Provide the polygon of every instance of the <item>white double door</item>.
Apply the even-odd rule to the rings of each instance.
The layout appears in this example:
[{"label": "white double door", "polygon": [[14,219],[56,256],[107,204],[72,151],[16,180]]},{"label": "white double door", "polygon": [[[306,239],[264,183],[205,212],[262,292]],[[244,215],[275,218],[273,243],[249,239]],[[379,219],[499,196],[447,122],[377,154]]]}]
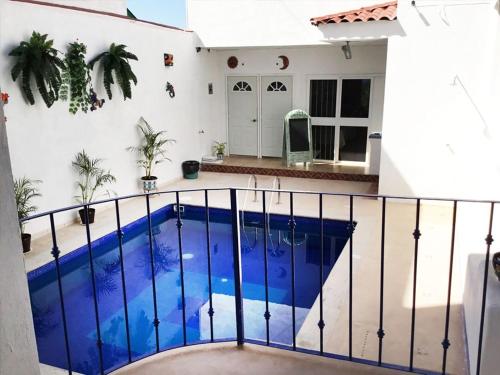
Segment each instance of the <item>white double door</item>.
[{"label": "white double door", "polygon": [[283,123],[284,117],[292,108],[292,76],[240,76],[227,78],[229,149],[230,154],[237,155],[282,157],[283,132]]}]

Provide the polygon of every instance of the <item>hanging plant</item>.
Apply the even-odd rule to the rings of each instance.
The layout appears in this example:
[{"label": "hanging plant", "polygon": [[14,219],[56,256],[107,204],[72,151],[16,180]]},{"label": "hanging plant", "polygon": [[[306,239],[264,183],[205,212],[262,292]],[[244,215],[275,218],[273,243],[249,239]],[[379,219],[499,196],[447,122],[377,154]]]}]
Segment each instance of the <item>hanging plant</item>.
[{"label": "hanging plant", "polygon": [[21,75],[21,88],[25,97],[31,105],[35,105],[35,100],[31,86],[31,81],[33,77],[42,98],[49,109],[58,98],[59,91],[62,81],[60,70],[64,68],[64,64],[62,60],[57,57],[57,51],[53,46],[53,40],[47,40],[48,34],[42,35],[34,31],[28,41],[23,41],[8,54],[18,59],[11,71],[11,75],[14,81]]},{"label": "hanging plant", "polygon": [[80,109],[85,113],[87,113],[90,103],[91,83],[90,70],[85,61],[85,55],[87,51],[86,45],[78,42],[69,44],[64,60],[65,67],[62,73],[62,84],[60,92],[61,99],[65,101],[70,100],[69,111],[74,114]]},{"label": "hanging plant", "polygon": [[119,45],[112,43],[108,51],[101,53],[89,62],[90,69],[92,69],[97,61],[100,61],[104,71],[103,83],[109,99],[112,99],[111,85],[115,83],[113,78],[115,77],[126,101],[127,98],[132,98],[132,93],[130,81],[133,81],[136,86],[137,82],[137,79],[130,66],[129,60],[138,60],[137,56],[125,50],[127,46],[121,44]]}]

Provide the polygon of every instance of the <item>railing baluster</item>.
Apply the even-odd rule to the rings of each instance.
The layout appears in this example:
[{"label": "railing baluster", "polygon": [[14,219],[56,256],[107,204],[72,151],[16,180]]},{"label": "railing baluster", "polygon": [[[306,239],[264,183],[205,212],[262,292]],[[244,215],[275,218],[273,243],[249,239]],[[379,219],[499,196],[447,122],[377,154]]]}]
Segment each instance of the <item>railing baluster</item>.
[{"label": "railing baluster", "polygon": [[488,273],[490,265],[490,255],[491,245],[493,241],[492,232],[494,209],[495,204],[492,202],[491,204],[490,213],[488,234],[485,240],[487,247],[485,259],[485,264],[483,285],[480,327],[478,347],[477,364],[476,375],[480,375],[481,367],[482,348],[483,340],[483,335],[485,312],[487,291],[488,277]]},{"label": "railing baluster", "polygon": [[177,190],[176,195],[177,218],[177,222],[176,224],[178,232],[179,261],[180,269],[181,293],[182,304],[183,340],[184,346],[188,345],[187,344],[186,321],[186,311],[185,296],[184,273],[183,259],[182,242],[182,226],[183,224],[181,218],[181,213],[180,204],[179,193]]},{"label": "railing baluster", "polygon": [[265,303],[265,311],[264,316],[266,323],[266,344],[269,345],[270,343],[270,321],[271,315],[269,311],[269,297],[268,274],[268,253],[267,255],[268,247],[268,243],[267,239],[268,235],[268,221],[266,213],[266,196],[265,191],[262,191],[263,210],[264,234],[264,246],[263,244],[264,252],[264,269]]},{"label": "railing baluster", "polygon": [[233,264],[235,295],[235,312],[236,326],[237,342],[238,346],[242,346],[244,343],[244,327],[243,312],[242,283],[240,241],[239,213],[237,197],[237,190],[233,188],[230,189],[232,236]]},{"label": "railing baluster", "polygon": [[420,199],[417,199],[416,208],[416,226],[413,235],[415,241],[414,254],[413,284],[412,299],[411,331],[410,346],[410,354],[409,369],[411,373],[413,371],[414,357],[415,328],[416,312],[416,301],[417,281],[418,259],[418,251],[419,239],[421,235],[420,228],[420,206],[421,202]]},{"label": "railing baluster", "polygon": [[445,375],[446,373],[447,351],[450,346],[449,335],[450,306],[452,285],[453,266],[454,258],[455,237],[457,205],[457,201],[454,201],[453,208],[452,226],[451,243],[449,270],[448,289],[447,298],[444,339],[442,340],[443,351],[442,374]]},{"label": "railing baluster", "polygon": [[210,220],[209,211],[208,190],[205,190],[205,210],[206,232],[207,259],[208,277],[209,299],[209,308],[208,313],[210,320],[210,338],[211,342],[214,342],[214,334],[213,317],[214,313],[212,295],[212,289],[211,266],[211,254],[210,235],[210,231],[209,224]]},{"label": "railing baluster", "polygon": [[125,271],[123,253],[123,238],[124,234],[121,228],[120,215],[119,206],[119,202],[116,198],[115,203],[115,212],[117,228],[117,234],[119,249],[121,280],[123,295],[124,314],[125,320],[126,338],[127,342],[128,358],[128,362],[131,363],[132,361],[131,342],[130,338],[129,323],[128,307],[126,287],[125,276]]},{"label": "railing baluster", "polygon": [[323,317],[323,292],[324,264],[324,233],[323,210],[323,195],[321,192],[319,195],[319,209],[320,231],[320,270],[319,274],[320,282],[320,294],[319,298],[320,302],[320,319],[318,323],[318,326],[320,330],[320,354],[323,355],[324,351],[324,334],[323,332],[325,325]]},{"label": "railing baluster", "polygon": [[349,197],[349,210],[350,214],[349,231],[349,360],[352,360],[352,330],[353,294],[353,234],[354,230],[353,217],[353,197],[351,194]]},{"label": "railing baluster", "polygon": [[377,334],[379,339],[378,360],[378,366],[381,366],[382,362],[383,339],[385,335],[383,327],[384,309],[384,282],[385,260],[385,235],[386,213],[386,199],[384,196],[382,199],[382,211],[381,234],[381,250],[380,273],[380,288],[379,321],[379,328]]},{"label": "railing baluster", "polygon": [[158,311],[157,298],[156,283],[155,260],[153,246],[153,242],[152,223],[150,205],[150,195],[147,193],[146,198],[147,217],[148,225],[149,248],[152,282],[153,305],[154,313],[154,319],[153,323],[155,328],[155,336],[156,350],[157,354],[160,350],[159,335],[159,326],[160,322],[158,318]]},{"label": "railing baluster", "polygon": [[291,235],[291,254],[290,258],[291,276],[291,286],[292,308],[292,334],[293,350],[296,350],[296,312],[295,289],[295,231],[296,223],[294,217],[294,198],[293,193],[290,193],[290,219],[289,224]]},{"label": "railing baluster", "polygon": [[64,295],[62,285],[59,256],[60,254],[57,243],[55,226],[53,214],[51,212],[50,217],[50,221],[52,240],[53,245],[51,253],[54,257],[59,294],[62,319],[64,336],[65,347],[68,367],[68,373],[72,375],[72,367],[68,333],[67,324],[66,313],[64,301]]},{"label": "railing baluster", "polygon": [[96,344],[98,348],[99,363],[100,373],[104,374],[103,354],[102,347],[103,343],[101,337],[100,322],[98,306],[98,297],[96,285],[93,255],[91,239],[89,219],[89,206],[85,204],[84,208],[84,212],[86,232],[88,250],[89,254],[89,262],[90,266],[92,287],[93,295],[94,308],[96,324],[96,330],[97,340]]}]

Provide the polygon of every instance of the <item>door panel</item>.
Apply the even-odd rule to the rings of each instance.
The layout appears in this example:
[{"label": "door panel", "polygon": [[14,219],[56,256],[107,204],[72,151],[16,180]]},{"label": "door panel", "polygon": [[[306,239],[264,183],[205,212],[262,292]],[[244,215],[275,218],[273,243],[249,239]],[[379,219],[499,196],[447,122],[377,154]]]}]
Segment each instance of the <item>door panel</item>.
[{"label": "door panel", "polygon": [[229,149],[230,154],[242,155],[257,156],[258,127],[257,116],[257,109],[258,105],[257,98],[257,77],[227,77],[228,106]]},{"label": "door panel", "polygon": [[285,115],[292,109],[292,77],[284,76],[266,77],[261,77],[261,144],[262,156],[282,157],[283,133],[283,123]]}]

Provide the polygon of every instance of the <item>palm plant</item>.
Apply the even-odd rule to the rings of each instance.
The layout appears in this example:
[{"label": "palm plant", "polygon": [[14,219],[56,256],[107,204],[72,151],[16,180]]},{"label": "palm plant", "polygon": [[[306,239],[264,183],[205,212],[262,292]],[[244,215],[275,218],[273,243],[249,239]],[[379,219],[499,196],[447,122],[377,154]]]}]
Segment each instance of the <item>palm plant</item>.
[{"label": "palm plant", "polygon": [[25,177],[14,180],[14,186],[15,198],[17,207],[18,217],[20,225],[21,233],[24,234],[24,225],[20,222],[38,209],[31,203],[32,199],[36,197],[40,197],[41,195],[36,185],[38,185],[42,181],[29,179]]},{"label": "palm plant", "polygon": [[113,73],[122,92],[125,100],[128,98],[132,98],[132,93],[130,81],[133,81],[136,86],[137,82],[137,79],[130,66],[129,60],[138,60],[137,56],[127,51],[125,45],[112,43],[109,50],[98,55],[88,63],[90,69],[93,69],[96,62],[100,61],[104,71],[103,81],[105,89],[109,98],[112,99],[111,85],[115,83],[114,80]]},{"label": "palm plant", "polygon": [[[83,150],[77,154],[72,164],[75,170],[82,179],[77,183],[79,190],[79,194],[75,197],[80,204],[87,204],[92,202],[98,190],[108,184],[116,181],[116,178],[111,174],[109,170],[107,171],[100,167],[103,159],[92,158]],[[107,192],[109,196],[109,191],[107,191]]]},{"label": "palm plant", "polygon": [[15,82],[20,75],[21,77],[21,87],[25,97],[31,105],[35,105],[35,100],[32,89],[31,84],[32,77],[34,77],[37,87],[46,105],[50,108],[58,98],[59,91],[62,81],[60,70],[64,68],[64,63],[57,55],[58,51],[53,46],[53,40],[47,40],[48,34],[42,35],[34,31],[28,41],[23,41],[8,54],[18,59],[11,71],[12,78]]},{"label": "palm plant", "polygon": [[137,152],[142,158],[137,161],[138,165],[144,169],[145,173],[144,179],[151,179],[152,170],[154,166],[166,160],[170,160],[166,155],[166,145],[176,141],[172,139],[165,138],[166,131],[156,131],[141,117],[138,122],[138,126],[143,138],[142,144],[137,147],[130,147],[126,150]]},{"label": "palm plant", "polygon": [[70,103],[69,111],[74,114],[80,109],[85,113],[88,111],[91,93],[91,83],[90,70],[85,61],[85,55],[87,51],[86,44],[75,42],[69,44],[64,60],[65,67],[62,73],[62,84],[60,92],[61,99],[65,101],[69,99]]}]

